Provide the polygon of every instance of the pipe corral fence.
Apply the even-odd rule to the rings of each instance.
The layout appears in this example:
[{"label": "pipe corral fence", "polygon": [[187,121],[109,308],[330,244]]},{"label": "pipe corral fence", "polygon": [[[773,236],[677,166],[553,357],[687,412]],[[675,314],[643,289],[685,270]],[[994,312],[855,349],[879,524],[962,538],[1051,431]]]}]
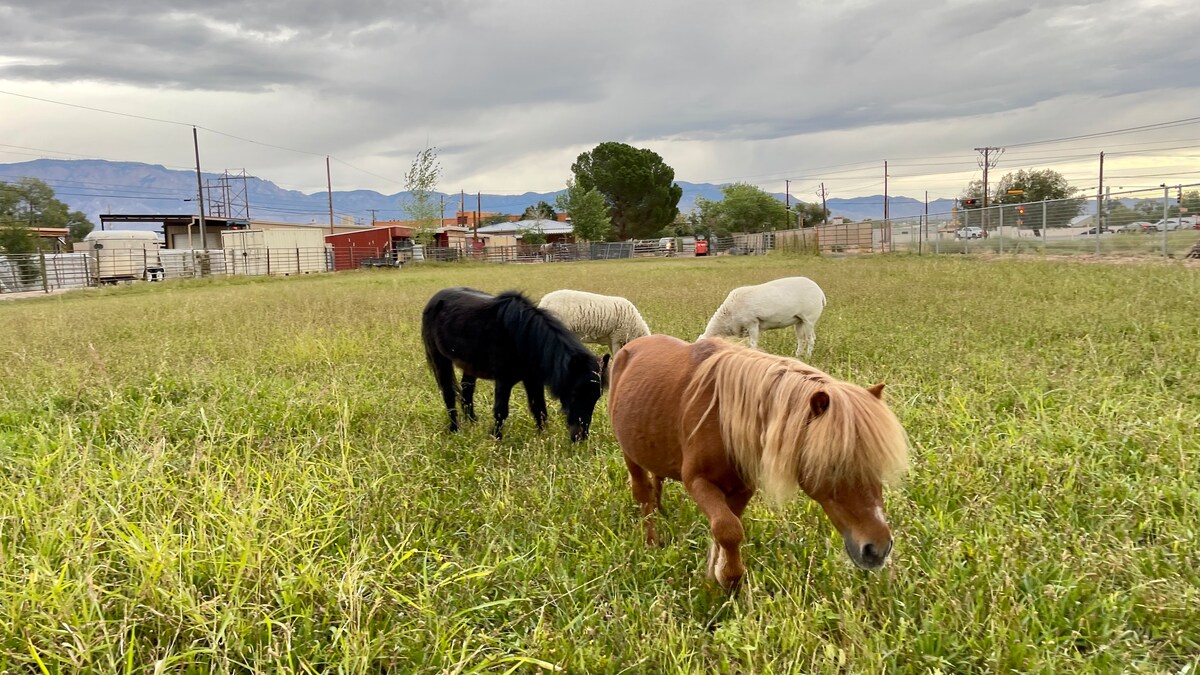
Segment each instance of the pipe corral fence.
[{"label": "pipe corral fence", "polygon": [[[47,292],[129,282],[217,276],[286,276],[369,268],[401,268],[410,264],[469,262],[529,264],[659,257],[696,257],[695,237],[666,237],[657,239],[614,242],[582,242],[474,247],[467,241],[456,247],[421,246],[374,248],[302,247],[199,249],[98,249],[67,253],[0,254],[0,293]],[[962,254],[967,253],[1132,255],[1200,258],[1200,218],[1182,217],[1174,225],[1169,221],[1127,223],[1119,227],[1092,224],[1062,208],[1055,210],[1050,201],[925,216],[822,225],[808,228],[709,238],[703,256],[762,255],[770,251],[843,255],[900,252],[919,254]]]}]

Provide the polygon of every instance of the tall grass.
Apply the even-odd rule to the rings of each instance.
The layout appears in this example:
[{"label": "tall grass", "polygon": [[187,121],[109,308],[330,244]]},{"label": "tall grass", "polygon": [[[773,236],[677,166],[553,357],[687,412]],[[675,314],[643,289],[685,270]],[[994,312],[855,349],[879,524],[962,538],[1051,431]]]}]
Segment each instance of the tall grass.
[{"label": "tall grass", "polygon": [[[131,286],[0,305],[0,672],[679,672],[1182,671],[1200,665],[1200,570],[1197,565],[1200,451],[1200,276],[1195,269],[897,257],[835,260],[774,256],[750,259],[632,261],[532,266],[446,266],[282,279],[240,279]],[[882,574],[855,571],[819,507],[803,498],[780,512],[754,501],[747,515],[749,587],[732,599],[703,580],[707,524],[677,484],[666,490],[662,549],[644,547],[621,456],[601,408],[589,443],[570,445],[560,417],[539,437],[519,395],[503,442],[493,442],[482,422],[452,436],[419,346],[419,311],[432,292],[450,284],[541,293],[564,286],[627,296],[639,306],[653,330],[693,339],[730,288],[796,273],[815,278],[830,297],[811,362],[839,377],[866,384],[882,380],[913,444],[913,473],[886,497],[897,550]],[[793,352],[791,331],[770,331],[759,346],[776,354]],[[481,409],[490,407],[491,386],[483,384]]]}]

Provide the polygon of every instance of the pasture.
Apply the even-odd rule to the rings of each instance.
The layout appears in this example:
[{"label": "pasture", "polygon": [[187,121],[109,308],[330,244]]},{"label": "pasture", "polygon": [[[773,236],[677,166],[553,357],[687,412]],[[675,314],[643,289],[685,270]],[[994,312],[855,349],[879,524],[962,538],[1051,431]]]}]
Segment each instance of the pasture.
[{"label": "pasture", "polygon": [[[81,292],[0,305],[0,671],[13,672],[756,672],[1182,672],[1200,665],[1200,269],[1161,264],[1115,265],[896,256],[838,260],[773,255],[763,258],[665,259],[526,266],[452,265],[283,279],[248,278],[166,283]],[[809,362],[836,377],[867,385],[881,380],[912,445],[909,477],[884,495],[896,549],[881,572],[858,572],[820,508],[803,496],[779,510],[755,498],[746,514],[747,586],[733,599],[703,578],[708,524],[678,484],[667,484],[657,524],[663,547],[646,548],[625,469],[601,400],[588,442],[571,445],[554,402],[548,431],[538,437],[521,392],[516,391],[503,442],[490,439],[488,414],[453,437],[421,348],[419,311],[437,289],[462,283],[490,291],[519,288],[535,299],[557,288],[576,288],[631,298],[654,331],[695,339],[731,287],[792,275],[813,277],[829,296]],[[796,341],[790,329],[763,332],[760,349],[791,355]],[[476,407],[490,410],[492,384],[480,382]]]}]

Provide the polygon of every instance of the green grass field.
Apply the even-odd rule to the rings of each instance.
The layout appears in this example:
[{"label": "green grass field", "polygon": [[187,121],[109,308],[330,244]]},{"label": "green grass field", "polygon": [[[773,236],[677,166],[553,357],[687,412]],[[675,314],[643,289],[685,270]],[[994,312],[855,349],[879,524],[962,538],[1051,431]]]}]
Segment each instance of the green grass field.
[{"label": "green grass field", "polygon": [[[0,304],[0,672],[610,672],[1194,672],[1200,661],[1200,270],[1175,264],[1117,265],[895,256],[836,260],[773,255],[763,258],[676,259],[527,266],[452,265],[283,279],[248,278],[129,286]],[[838,377],[867,385],[882,380],[913,445],[911,473],[885,496],[897,544],[887,568],[873,575],[855,570],[819,506],[802,497],[781,511],[755,501],[746,515],[748,587],[731,599],[703,579],[708,525],[677,483],[666,486],[660,550],[645,548],[624,467],[601,404],[590,441],[572,447],[557,411],[548,434],[537,436],[518,388],[504,442],[492,442],[485,422],[451,437],[419,344],[419,311],[432,292],[451,284],[542,293],[567,286],[630,297],[655,331],[693,339],[731,287],[798,273],[815,278],[830,298],[810,361]],[[790,355],[791,330],[766,332],[762,348]],[[481,383],[480,404],[490,409],[491,384]]]}]

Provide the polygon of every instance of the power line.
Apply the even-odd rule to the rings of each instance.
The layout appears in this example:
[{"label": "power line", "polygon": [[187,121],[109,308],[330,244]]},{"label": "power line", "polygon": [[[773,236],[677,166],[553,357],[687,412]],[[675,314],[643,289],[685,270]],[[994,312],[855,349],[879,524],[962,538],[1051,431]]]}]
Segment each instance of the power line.
[{"label": "power line", "polygon": [[1037,141],[1032,141],[1023,143],[1009,144],[1005,147],[1009,148],[1026,147],[1038,145],[1054,144],[1069,141],[1087,139],[1153,130],[1163,129],[1200,123],[1200,116],[1175,120],[1108,131]]}]

